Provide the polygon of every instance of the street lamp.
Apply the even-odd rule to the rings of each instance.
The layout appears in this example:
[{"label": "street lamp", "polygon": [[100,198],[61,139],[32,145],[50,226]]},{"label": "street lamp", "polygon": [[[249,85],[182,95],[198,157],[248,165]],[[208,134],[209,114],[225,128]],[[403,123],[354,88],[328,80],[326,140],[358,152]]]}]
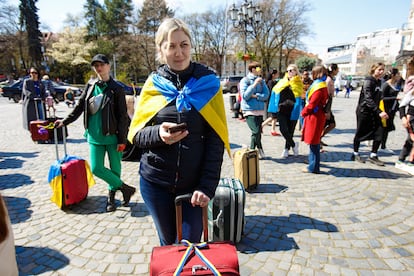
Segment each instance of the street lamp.
[{"label": "street lamp", "polygon": [[[244,55],[247,54],[247,34],[252,31],[247,30],[249,25],[253,28],[255,23],[261,22],[262,12],[258,6],[253,5],[252,1],[244,0],[240,7],[241,8],[236,8],[235,2],[229,10],[230,18],[233,23],[233,27],[240,30],[244,35]],[[247,58],[243,58],[244,62],[244,68],[245,74],[247,74],[246,59]]]}]

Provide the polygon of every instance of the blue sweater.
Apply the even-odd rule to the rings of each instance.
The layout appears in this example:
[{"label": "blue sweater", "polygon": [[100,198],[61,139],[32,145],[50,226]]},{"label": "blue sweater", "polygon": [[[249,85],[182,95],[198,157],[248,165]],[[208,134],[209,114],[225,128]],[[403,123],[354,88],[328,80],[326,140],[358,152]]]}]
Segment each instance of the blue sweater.
[{"label": "blue sweater", "polygon": [[[261,85],[253,86],[254,82],[257,77],[250,73],[240,81],[240,91],[242,99],[241,104],[241,108],[243,111],[264,110],[264,102],[268,99],[269,95],[269,90],[264,80],[262,80]],[[252,95],[256,95],[258,98],[252,98]]]}]

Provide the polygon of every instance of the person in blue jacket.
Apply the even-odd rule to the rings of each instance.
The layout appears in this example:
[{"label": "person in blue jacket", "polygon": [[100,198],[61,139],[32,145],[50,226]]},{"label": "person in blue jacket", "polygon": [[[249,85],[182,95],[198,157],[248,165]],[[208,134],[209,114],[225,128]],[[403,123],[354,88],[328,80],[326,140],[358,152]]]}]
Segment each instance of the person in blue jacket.
[{"label": "person in blue jacket", "polygon": [[240,81],[240,92],[242,97],[241,106],[244,116],[252,134],[251,135],[250,149],[258,149],[260,158],[263,159],[265,156],[261,140],[263,117],[265,114],[265,103],[269,97],[269,90],[266,83],[261,76],[262,72],[259,62],[253,61],[248,66],[249,73]]}]

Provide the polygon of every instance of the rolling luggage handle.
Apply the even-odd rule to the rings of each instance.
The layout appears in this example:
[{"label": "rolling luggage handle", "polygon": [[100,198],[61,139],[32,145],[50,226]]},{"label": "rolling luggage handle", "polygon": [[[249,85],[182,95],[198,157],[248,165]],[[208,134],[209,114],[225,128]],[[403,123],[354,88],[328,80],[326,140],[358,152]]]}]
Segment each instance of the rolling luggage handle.
[{"label": "rolling luggage handle", "polygon": [[194,265],[192,268],[192,274],[195,275],[197,270],[205,270],[209,269],[216,276],[221,276],[221,273],[217,269],[204,255],[199,248],[202,248],[208,246],[207,242],[208,240],[208,211],[207,206],[202,208],[203,224],[203,229],[204,243],[191,243],[186,240],[182,240],[182,201],[191,199],[192,193],[182,195],[175,197],[176,219],[176,225],[177,231],[178,241],[187,246],[186,250],[173,275],[178,276],[182,271],[185,264],[193,251],[194,249],[194,252],[206,266],[200,265]]},{"label": "rolling luggage handle", "polygon": [[[176,197],[175,199],[176,217],[176,228],[177,232],[178,242],[181,242],[182,238],[182,201],[186,200],[190,201],[192,196],[192,192],[187,194],[181,195]],[[208,240],[208,211],[207,206],[202,208],[203,220],[203,233],[204,241],[207,242]]]},{"label": "rolling luggage handle", "polygon": [[[57,128],[53,126],[54,135],[54,139],[56,152],[56,159],[59,160],[58,140],[58,137]],[[64,125],[62,131],[63,138],[64,156],[68,155],[67,154],[66,141],[66,130]]]},{"label": "rolling luggage handle", "polygon": [[[42,99],[40,98],[36,98],[32,99],[34,100],[35,109],[37,120],[45,120],[46,116],[44,108],[42,101]],[[38,104],[40,101],[40,105],[42,110],[42,114],[44,117],[43,119],[39,118],[39,113]]]}]

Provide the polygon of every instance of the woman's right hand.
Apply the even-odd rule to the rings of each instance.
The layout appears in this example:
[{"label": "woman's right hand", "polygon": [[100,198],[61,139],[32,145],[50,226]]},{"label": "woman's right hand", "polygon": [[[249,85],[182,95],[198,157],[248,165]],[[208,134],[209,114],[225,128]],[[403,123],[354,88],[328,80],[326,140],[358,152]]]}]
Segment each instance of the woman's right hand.
[{"label": "woman's right hand", "polygon": [[408,128],[409,126],[407,118],[404,116],[404,118],[403,116],[401,120],[402,124],[402,125],[404,128]]},{"label": "woman's right hand", "polygon": [[163,122],[160,126],[159,130],[159,134],[163,142],[169,145],[173,144],[179,141],[185,137],[189,134],[188,130],[178,131],[174,133],[170,133],[168,130],[170,127],[178,125],[175,123],[167,122]]},{"label": "woman's right hand", "polygon": [[56,120],[54,123],[54,127],[57,128],[63,127],[64,125],[62,120]]}]

